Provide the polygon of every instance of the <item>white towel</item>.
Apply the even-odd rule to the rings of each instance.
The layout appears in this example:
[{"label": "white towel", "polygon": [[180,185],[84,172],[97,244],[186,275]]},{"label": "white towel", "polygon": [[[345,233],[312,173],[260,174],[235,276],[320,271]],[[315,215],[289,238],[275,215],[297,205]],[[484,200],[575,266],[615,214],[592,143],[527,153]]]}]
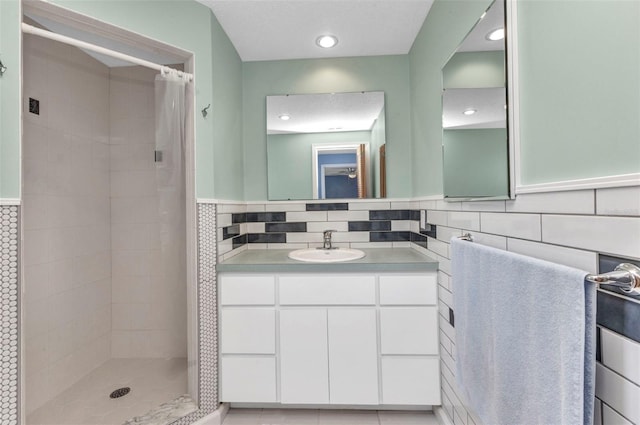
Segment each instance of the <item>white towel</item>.
[{"label": "white towel", "polygon": [[591,425],[593,417],[595,354],[595,285],[584,281],[587,272],[454,238],[451,240],[456,342],[456,380],[469,404],[485,425]]}]

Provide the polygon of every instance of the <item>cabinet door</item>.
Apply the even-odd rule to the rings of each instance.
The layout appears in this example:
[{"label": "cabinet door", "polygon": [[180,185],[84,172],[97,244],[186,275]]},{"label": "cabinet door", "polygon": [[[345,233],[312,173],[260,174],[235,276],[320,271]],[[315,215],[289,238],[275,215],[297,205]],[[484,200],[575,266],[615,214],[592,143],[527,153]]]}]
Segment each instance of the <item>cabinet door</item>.
[{"label": "cabinet door", "polygon": [[226,354],[275,354],[275,309],[271,308],[239,308],[223,307],[221,311],[221,353]]},{"label": "cabinet door", "polygon": [[438,318],[437,307],[389,307],[380,309],[381,354],[411,354],[437,355],[439,347],[438,342]]},{"label": "cabinet door", "polygon": [[221,401],[226,402],[276,402],[276,362],[275,357],[223,356],[221,360]]},{"label": "cabinet door", "polygon": [[440,384],[439,361],[437,356],[425,357],[401,357],[383,356],[382,361],[382,404],[417,405],[440,405]]},{"label": "cabinet door", "polygon": [[378,375],[377,352],[376,312],[374,308],[368,309],[328,309],[329,368],[330,404],[378,404]]},{"label": "cabinet door", "polygon": [[327,337],[327,309],[306,309],[295,310],[280,310],[280,350],[281,364],[280,368],[281,396],[281,402],[285,404],[307,404],[320,403],[325,404],[329,402]]}]

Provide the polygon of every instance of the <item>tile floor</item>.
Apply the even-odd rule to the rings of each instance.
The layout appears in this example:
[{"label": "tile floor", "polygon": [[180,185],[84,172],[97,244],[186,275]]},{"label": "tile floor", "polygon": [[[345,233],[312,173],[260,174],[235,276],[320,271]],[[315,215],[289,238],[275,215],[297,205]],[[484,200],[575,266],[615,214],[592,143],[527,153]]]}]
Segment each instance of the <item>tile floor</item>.
[{"label": "tile floor", "polygon": [[[27,416],[27,425],[121,425],[127,420],[135,416],[143,415],[152,409],[187,392],[187,361],[183,357],[173,359],[111,359],[93,371],[71,387]],[[113,390],[126,386],[131,387],[130,393],[118,399],[108,397]]]},{"label": "tile floor", "polygon": [[346,425],[439,425],[433,412],[403,411],[326,410],[288,409],[231,409],[225,419],[222,425]]}]

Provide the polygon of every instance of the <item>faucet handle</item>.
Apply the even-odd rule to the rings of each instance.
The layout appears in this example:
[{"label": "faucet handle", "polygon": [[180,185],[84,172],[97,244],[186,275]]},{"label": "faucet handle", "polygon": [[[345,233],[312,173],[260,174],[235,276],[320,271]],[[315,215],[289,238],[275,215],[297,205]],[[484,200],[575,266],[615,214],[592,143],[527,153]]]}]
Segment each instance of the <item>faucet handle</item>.
[{"label": "faucet handle", "polygon": [[333,229],[329,230],[324,230],[323,232],[324,236],[331,236],[332,233],[337,232],[337,230]]}]

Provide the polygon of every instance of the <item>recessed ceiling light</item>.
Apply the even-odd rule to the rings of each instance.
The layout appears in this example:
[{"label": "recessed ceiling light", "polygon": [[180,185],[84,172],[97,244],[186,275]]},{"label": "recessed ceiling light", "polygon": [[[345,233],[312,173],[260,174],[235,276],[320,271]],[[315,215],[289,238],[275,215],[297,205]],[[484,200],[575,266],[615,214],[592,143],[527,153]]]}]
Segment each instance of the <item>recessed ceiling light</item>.
[{"label": "recessed ceiling light", "polygon": [[463,114],[466,115],[472,115],[476,113],[478,111],[475,109],[470,109],[472,108],[468,109],[467,109],[463,111]]},{"label": "recessed ceiling light", "polygon": [[504,28],[499,28],[493,30],[486,35],[486,39],[492,41],[498,41],[504,39],[505,33]]},{"label": "recessed ceiling light", "polygon": [[319,37],[316,40],[316,44],[321,47],[324,48],[331,48],[338,44],[338,38],[332,35],[324,35]]},{"label": "recessed ceiling light", "polygon": [[291,118],[290,115],[286,114],[282,114],[278,116],[280,117],[279,118],[284,121],[286,121],[290,119]]}]

